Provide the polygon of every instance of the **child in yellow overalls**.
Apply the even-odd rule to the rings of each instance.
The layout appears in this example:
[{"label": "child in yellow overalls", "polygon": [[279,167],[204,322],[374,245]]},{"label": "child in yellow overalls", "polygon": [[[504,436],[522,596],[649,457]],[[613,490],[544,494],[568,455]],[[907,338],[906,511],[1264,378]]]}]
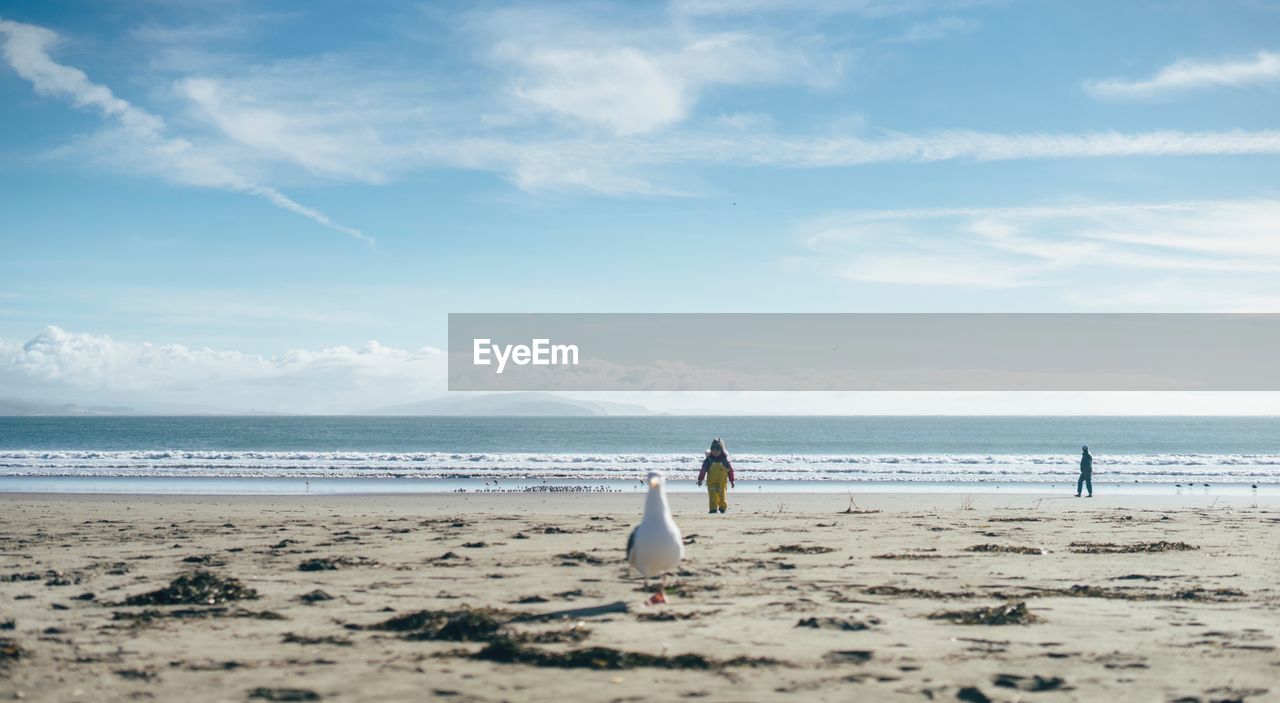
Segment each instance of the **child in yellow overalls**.
[{"label": "child in yellow overalls", "polygon": [[697,481],[697,485],[701,486],[705,478],[708,492],[710,513],[725,513],[727,509],[726,494],[727,486],[735,486],[734,470],[725,450],[724,444],[720,438],[716,438],[712,442],[702,465]]}]

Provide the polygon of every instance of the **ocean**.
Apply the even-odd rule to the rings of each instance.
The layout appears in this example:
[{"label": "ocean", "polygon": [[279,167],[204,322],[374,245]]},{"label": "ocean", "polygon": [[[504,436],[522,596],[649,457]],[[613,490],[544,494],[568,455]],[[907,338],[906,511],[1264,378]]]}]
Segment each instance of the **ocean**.
[{"label": "ocean", "polygon": [[219,492],[248,493],[510,490],[625,490],[652,468],[668,472],[673,490],[691,490],[705,449],[712,437],[724,437],[742,490],[946,490],[972,485],[1033,491],[1075,483],[1080,445],[1088,443],[1095,458],[1095,483],[1138,492],[1174,490],[1280,491],[1280,417],[587,417],[583,418],[238,416],[234,417],[0,417],[0,491]]}]

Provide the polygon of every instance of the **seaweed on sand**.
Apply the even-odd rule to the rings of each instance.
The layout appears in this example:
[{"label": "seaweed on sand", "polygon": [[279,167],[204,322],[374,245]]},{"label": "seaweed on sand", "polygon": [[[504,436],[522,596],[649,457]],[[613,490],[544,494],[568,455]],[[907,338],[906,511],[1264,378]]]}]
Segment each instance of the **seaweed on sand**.
[{"label": "seaweed on sand", "polygon": [[25,655],[25,651],[18,645],[16,641],[10,638],[0,638],[0,668],[7,666],[10,663],[19,659]]},{"label": "seaweed on sand", "polygon": [[705,613],[695,612],[675,612],[667,610],[652,612],[641,612],[636,614],[636,619],[640,621],[651,622],[671,622],[695,619],[700,617]]},{"label": "seaweed on sand", "polygon": [[180,575],[164,588],[126,598],[122,605],[132,606],[151,605],[210,605],[240,600],[250,600],[259,598],[256,590],[244,587],[236,578],[222,577],[209,571],[199,570]]},{"label": "seaweed on sand", "polygon": [[309,605],[324,601],[333,600],[335,597],[320,589],[316,589],[296,597],[295,600]]},{"label": "seaweed on sand", "polygon": [[302,571],[313,571],[336,570],[340,567],[357,566],[377,566],[377,561],[361,556],[354,557],[346,556],[338,557],[324,557],[308,559],[300,563],[298,569]]},{"label": "seaweed on sand", "polygon": [[556,558],[562,561],[561,565],[574,566],[582,564],[597,565],[606,564],[605,560],[581,551],[574,551],[556,555]]},{"label": "seaweed on sand", "polygon": [[491,642],[502,640],[524,643],[576,642],[586,638],[591,633],[589,629],[576,624],[566,629],[553,631],[508,633],[500,630],[513,620],[513,614],[503,610],[488,608],[463,608],[456,610],[424,610],[395,617],[380,623],[362,628],[356,627],[352,629],[366,629],[401,633],[406,640],[422,641]]},{"label": "seaweed on sand", "polygon": [[315,637],[297,634],[291,632],[285,634],[282,639],[282,643],[306,645],[318,645],[325,644],[337,646],[352,646],[353,642],[349,639],[342,638],[330,635]]},{"label": "seaweed on sand", "polygon": [[1064,680],[1059,677],[1043,677],[1039,675],[1026,676],[1013,674],[997,674],[993,679],[993,684],[998,687],[1009,688],[1025,691],[1036,692],[1059,690],[1068,690]]},{"label": "seaweed on sand", "polygon": [[457,610],[424,610],[391,618],[381,623],[369,626],[365,629],[403,633],[407,639],[481,642],[489,640],[495,636],[502,625],[509,620],[509,614],[504,611],[488,608],[465,608]]},{"label": "seaweed on sand", "polygon": [[881,623],[877,618],[872,617],[864,621],[831,617],[809,617],[798,621],[795,627],[800,627],[816,629],[826,629],[844,631],[859,631],[869,629],[873,626]]},{"label": "seaweed on sand", "polygon": [[1048,553],[1047,550],[1037,547],[1015,546],[992,544],[979,544],[964,549],[969,552],[994,553],[1005,553],[1035,555],[1042,555]]},{"label": "seaweed on sand", "polygon": [[833,664],[864,664],[870,661],[874,656],[874,652],[866,650],[840,650],[828,652],[824,657],[824,661]]},{"label": "seaweed on sand", "polygon": [[1065,589],[1042,589],[1034,595],[1051,596],[1085,597],[1139,601],[1179,601],[1228,602],[1243,599],[1246,594],[1241,590],[1228,588],[1208,589],[1196,587],[1168,592],[1129,589],[1125,588],[1105,588],[1089,585],[1077,584]]},{"label": "seaweed on sand", "polygon": [[1040,619],[1030,612],[1024,602],[1017,602],[991,607],[985,607],[969,610],[947,611],[941,611],[928,615],[928,619],[945,620],[954,624],[975,625],[998,625],[1027,624],[1036,622]]},{"label": "seaweed on sand", "polygon": [[653,668],[691,670],[711,670],[729,667],[750,666],[771,666],[780,664],[777,660],[760,657],[741,657],[725,660],[717,660],[691,653],[668,656],[618,650],[606,647],[592,647],[559,652],[550,652],[524,645],[510,638],[501,637],[495,639],[477,653],[470,655],[473,659],[503,663],[525,664],[540,667],[569,668],[582,668],[600,670],[617,670],[637,668]]},{"label": "seaweed on sand", "polygon": [[1113,543],[1105,543],[1076,541],[1069,545],[1071,551],[1075,553],[1102,554],[1129,553],[1148,553],[1172,551],[1185,551],[1198,550],[1199,547],[1183,542],[1171,542],[1167,541],[1145,542],[1124,545]]},{"label": "seaweed on sand", "polygon": [[248,698],[271,701],[288,701],[293,702],[316,701],[321,700],[320,695],[309,689],[257,687],[249,692]]},{"label": "seaweed on sand", "polygon": [[210,554],[192,555],[186,557],[181,560],[183,563],[198,564],[209,566],[222,566],[227,563],[223,560],[219,559],[215,556]]},{"label": "seaweed on sand", "polygon": [[836,550],[830,547],[820,546],[792,545],[784,545],[772,548],[769,551],[773,553],[810,555],[831,553]]},{"label": "seaweed on sand", "polygon": [[971,591],[945,592],[928,589],[909,588],[887,585],[867,587],[862,591],[869,595],[894,596],[910,597],[930,599],[955,599],[972,598],[979,595]]},{"label": "seaweed on sand", "polygon": [[225,607],[213,607],[209,608],[180,608],[164,610],[153,609],[149,608],[138,612],[113,612],[112,621],[126,621],[131,622],[135,625],[146,625],[166,619],[175,619],[179,620],[208,618],[215,617],[229,617],[268,620],[284,620],[283,616],[272,611],[256,611],[241,609],[229,609]]}]

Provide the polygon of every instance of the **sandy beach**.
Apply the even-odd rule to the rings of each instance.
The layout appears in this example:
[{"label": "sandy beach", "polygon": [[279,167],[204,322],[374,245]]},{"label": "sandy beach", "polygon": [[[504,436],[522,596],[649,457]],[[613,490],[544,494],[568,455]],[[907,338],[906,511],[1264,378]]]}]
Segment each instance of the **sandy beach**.
[{"label": "sandy beach", "polygon": [[914,495],[733,495],[730,515],[706,515],[702,495],[674,495],[671,504],[687,541],[686,561],[669,589],[670,604],[652,608],[623,562],[625,539],[641,510],[640,495],[420,495],[328,497],[100,496],[0,495],[0,697],[33,700],[405,700],[432,697],[456,701],[591,700],[1038,700],[1214,701],[1280,699],[1280,507],[1273,498],[1004,496]]}]

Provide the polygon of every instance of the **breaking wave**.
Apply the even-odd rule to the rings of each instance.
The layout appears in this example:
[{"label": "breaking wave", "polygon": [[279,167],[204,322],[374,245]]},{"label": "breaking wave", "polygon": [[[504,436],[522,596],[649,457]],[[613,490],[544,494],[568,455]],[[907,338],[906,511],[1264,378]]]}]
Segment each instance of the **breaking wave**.
[{"label": "breaking wave", "polygon": [[[476,479],[563,479],[596,480],[631,479],[657,468],[675,479],[694,479],[701,458],[684,454],[640,453],[499,453],[308,451],[200,451],[166,450],[127,451],[49,450],[0,450],[0,476],[78,477],[365,478]],[[1074,478],[1077,471],[1076,457],[1063,455],[943,454],[822,455],[818,454],[734,454],[733,459],[739,479],[759,480],[870,481],[993,481],[1056,482]],[[1274,482],[1280,479],[1280,454],[1137,454],[1096,457],[1095,478],[1110,481],[1163,481]]]}]

